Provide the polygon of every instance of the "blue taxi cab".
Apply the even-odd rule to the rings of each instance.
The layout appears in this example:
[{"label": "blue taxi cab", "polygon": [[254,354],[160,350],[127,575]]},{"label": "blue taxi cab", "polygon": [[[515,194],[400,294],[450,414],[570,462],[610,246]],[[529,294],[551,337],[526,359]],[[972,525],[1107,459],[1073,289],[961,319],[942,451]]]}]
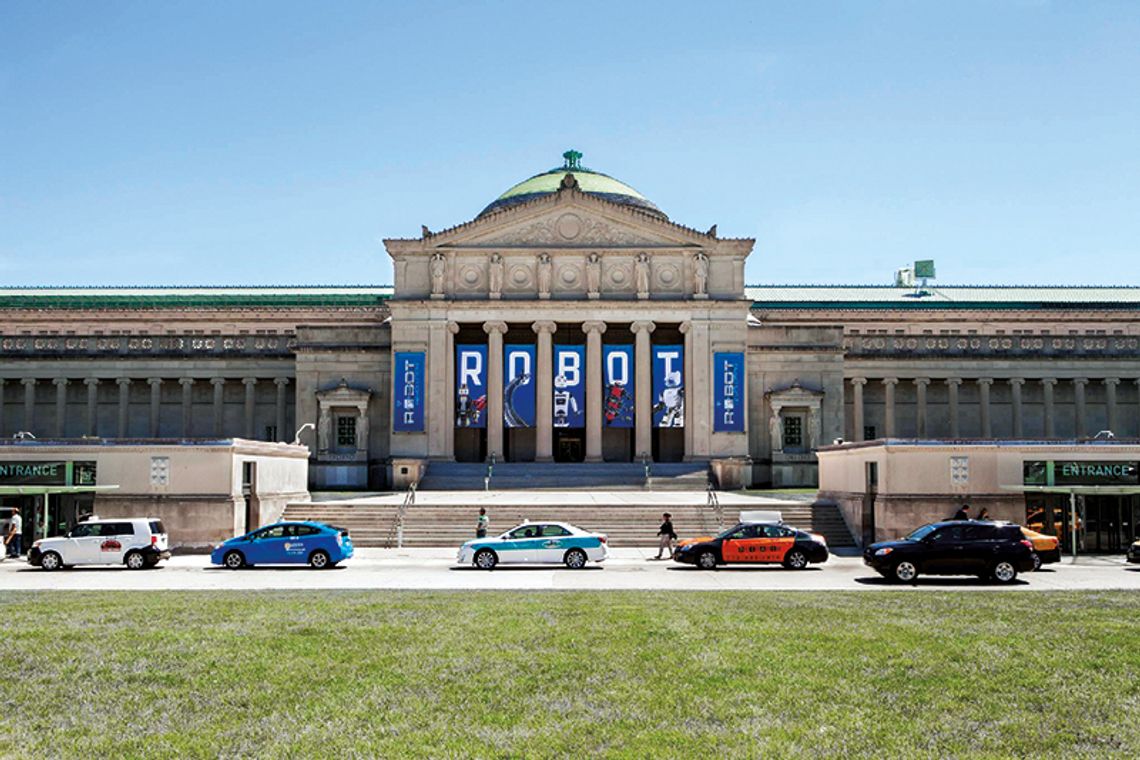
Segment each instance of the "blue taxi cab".
[{"label": "blue taxi cab", "polygon": [[235,570],[245,567],[267,564],[306,564],[315,569],[330,568],[353,556],[353,547],[348,531],[318,522],[305,521],[301,522],[282,522],[262,527],[249,533],[232,538],[215,547],[211,554],[211,563]]}]

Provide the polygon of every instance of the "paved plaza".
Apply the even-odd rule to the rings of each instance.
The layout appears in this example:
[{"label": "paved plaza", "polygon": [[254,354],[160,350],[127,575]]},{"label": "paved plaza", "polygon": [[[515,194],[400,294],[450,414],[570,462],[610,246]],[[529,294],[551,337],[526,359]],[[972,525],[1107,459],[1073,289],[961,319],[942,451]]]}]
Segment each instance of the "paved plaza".
[{"label": "paved plaza", "polygon": [[305,567],[256,568],[234,571],[211,567],[205,555],[181,555],[153,570],[129,571],[120,567],[89,567],[49,573],[9,559],[0,563],[0,590],[212,590],[337,589],[431,590],[758,590],[977,590],[981,591],[1040,590],[1140,590],[1140,566],[1128,566],[1121,557],[1087,557],[1051,565],[1041,572],[1023,574],[1008,588],[966,577],[922,577],[913,585],[889,583],[864,566],[859,556],[832,556],[827,563],[796,572],[777,566],[724,568],[707,572],[668,561],[653,560],[653,549],[616,548],[604,565],[573,571],[559,566],[501,567],[489,572],[454,565],[455,550],[438,548],[432,549],[362,549],[343,567],[318,572]]}]

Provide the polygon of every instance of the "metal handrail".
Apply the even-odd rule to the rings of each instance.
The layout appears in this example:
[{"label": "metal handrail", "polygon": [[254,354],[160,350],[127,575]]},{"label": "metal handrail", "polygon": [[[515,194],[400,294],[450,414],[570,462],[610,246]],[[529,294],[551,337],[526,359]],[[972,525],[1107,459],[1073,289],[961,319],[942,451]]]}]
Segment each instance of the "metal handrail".
[{"label": "metal handrail", "polygon": [[496,456],[492,453],[489,458],[486,474],[484,478],[484,491],[490,491],[490,485],[493,475],[493,471],[496,460]]},{"label": "metal handrail", "polygon": [[[416,497],[417,483],[411,483],[404,499],[397,512],[394,528],[396,539],[397,548],[402,548],[404,523],[409,508],[415,504]],[[391,539],[389,538],[388,544],[391,545]]]},{"label": "metal handrail", "polygon": [[651,475],[651,461],[647,453],[642,453],[642,462],[644,470],[644,486],[648,488]]},{"label": "metal handrail", "polygon": [[712,483],[709,483],[707,489],[707,506],[712,508],[717,522],[718,530],[724,529],[724,519],[723,508],[720,503],[717,493]]}]

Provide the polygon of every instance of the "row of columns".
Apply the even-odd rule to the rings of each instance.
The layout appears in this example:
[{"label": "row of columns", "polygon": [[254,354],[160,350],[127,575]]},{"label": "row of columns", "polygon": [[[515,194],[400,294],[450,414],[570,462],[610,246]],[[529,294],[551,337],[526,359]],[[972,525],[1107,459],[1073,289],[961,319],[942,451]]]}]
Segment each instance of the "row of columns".
[{"label": "row of columns", "polygon": [[[530,326],[536,335],[536,461],[545,462],[553,461],[553,336],[559,327],[552,321],[537,321]],[[603,321],[587,321],[581,324],[586,340],[585,461],[602,462],[602,338],[608,326]],[[636,321],[630,325],[635,337],[634,352],[635,416],[634,438],[637,457],[650,455],[652,446],[651,381],[651,335],[657,325],[651,321]],[[488,366],[487,433],[488,455],[501,459],[503,450],[503,337],[509,327],[504,321],[489,321],[482,325],[488,337]]]},{"label": "row of columns", "polygon": [[[128,432],[130,389],[132,382],[144,382],[133,378],[118,378],[113,380],[118,386],[117,438],[126,438]],[[245,388],[244,405],[244,437],[256,439],[254,407],[259,378],[248,377],[240,379]],[[158,437],[162,386],[166,382],[173,382],[163,378],[148,378],[144,381],[150,388],[149,422],[148,437]],[[86,414],[85,435],[97,435],[97,404],[100,378],[87,378],[81,381],[86,387]],[[278,440],[286,440],[286,420],[288,377],[272,378],[276,387],[275,416]],[[181,378],[176,381],[181,387],[181,436],[189,437],[191,430],[193,388],[198,378]],[[207,381],[213,386],[213,419],[212,434],[218,438],[224,435],[224,420],[223,407],[226,378],[212,378]],[[64,436],[67,401],[67,389],[72,380],[66,378],[56,378],[50,381],[56,387],[56,407],[54,436]],[[34,433],[37,378],[24,378],[19,381],[24,387],[23,429]],[[4,429],[4,405],[0,402],[0,430]],[[0,377],[0,400],[3,396],[5,380]]]},{"label": "row of columns", "polygon": [[[864,408],[864,387],[869,382],[867,378],[855,377],[850,380],[853,393],[853,440],[860,441],[864,438],[865,417]],[[884,423],[883,438],[896,436],[895,389],[899,382],[898,378],[889,377],[878,380],[884,387]],[[992,438],[990,390],[995,380],[991,378],[975,379],[979,395],[979,418],[982,438]],[[1054,389],[1059,381],[1055,378],[1044,378],[1036,381],[1042,384],[1044,411],[1044,438],[1057,437],[1054,410]],[[927,435],[927,387],[933,381],[929,378],[914,378],[916,405],[916,436],[921,438]],[[1020,438],[1023,434],[1022,388],[1027,381],[1023,378],[1010,378],[1004,381],[1010,385],[1011,394],[1013,438]],[[1076,412],[1076,437],[1087,436],[1087,410],[1085,389],[1090,381],[1086,378],[1072,379]],[[959,378],[948,378],[943,380],[947,387],[951,438],[959,437],[959,389],[964,381]],[[1121,382],[1120,378],[1106,378],[1101,381],[1105,388],[1108,428],[1116,432],[1119,422],[1116,389]],[[1136,382],[1140,394],[1140,378]]]}]

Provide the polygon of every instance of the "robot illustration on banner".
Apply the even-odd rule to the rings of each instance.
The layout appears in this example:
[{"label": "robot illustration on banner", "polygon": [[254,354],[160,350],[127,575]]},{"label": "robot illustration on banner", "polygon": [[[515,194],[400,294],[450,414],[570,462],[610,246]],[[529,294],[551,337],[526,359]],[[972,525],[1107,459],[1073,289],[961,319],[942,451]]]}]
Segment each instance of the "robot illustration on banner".
[{"label": "robot illustration on banner", "polygon": [[457,416],[456,427],[470,427],[477,426],[481,415],[486,405],[486,394],[471,400],[467,385],[463,384],[458,388],[456,410]]},{"label": "robot illustration on banner", "polygon": [[570,415],[576,415],[579,410],[578,402],[567,388],[568,383],[566,377],[561,374],[554,378],[553,407],[553,428],[568,428]]},{"label": "robot illustration on banner", "polygon": [[603,409],[606,426],[618,426],[618,423],[625,423],[619,426],[627,427],[632,423],[633,413],[633,404],[631,395],[627,391],[627,387],[622,383],[612,382],[607,385],[603,398],[604,409]]},{"label": "robot illustration on banner", "polygon": [[678,370],[667,374],[664,379],[664,388],[653,407],[653,414],[663,413],[657,427],[684,427],[684,388],[681,381],[681,374]]},{"label": "robot illustration on banner", "polygon": [[524,386],[530,383],[530,374],[521,374],[510,381],[504,393],[504,421],[507,427],[516,428],[529,427],[527,422],[516,408],[515,395],[520,386]]}]

